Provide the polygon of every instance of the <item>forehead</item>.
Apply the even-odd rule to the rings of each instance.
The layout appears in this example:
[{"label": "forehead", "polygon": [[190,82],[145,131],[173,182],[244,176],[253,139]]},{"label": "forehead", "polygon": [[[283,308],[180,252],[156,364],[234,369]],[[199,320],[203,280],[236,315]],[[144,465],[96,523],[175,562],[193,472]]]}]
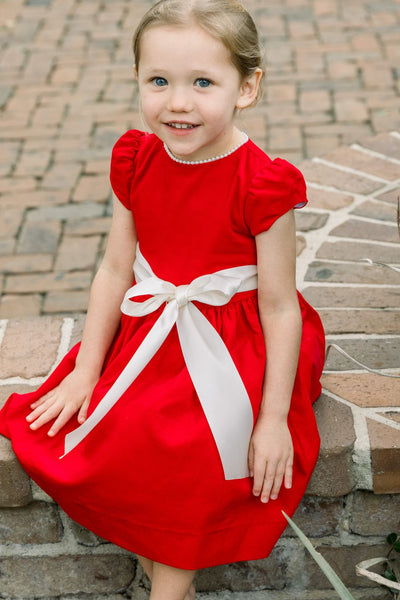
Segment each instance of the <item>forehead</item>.
[{"label": "forehead", "polygon": [[162,25],[150,26],[143,34],[140,43],[140,69],[147,68],[152,66],[160,68],[172,68],[176,66],[198,69],[213,68],[233,68],[230,52],[223,43],[196,24],[184,26]]}]

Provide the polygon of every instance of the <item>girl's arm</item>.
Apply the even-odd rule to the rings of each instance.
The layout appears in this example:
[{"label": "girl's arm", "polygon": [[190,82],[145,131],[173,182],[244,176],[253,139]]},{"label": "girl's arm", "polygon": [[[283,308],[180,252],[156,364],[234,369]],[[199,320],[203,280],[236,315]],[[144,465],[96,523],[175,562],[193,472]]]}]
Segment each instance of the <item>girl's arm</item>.
[{"label": "girl's arm", "polygon": [[292,483],[293,445],[287,423],[287,419],[297,367],[301,336],[302,323],[295,282],[296,242],[294,214],[293,209],[278,219],[269,230],[256,236],[258,273],[258,291],[260,319],[264,335],[267,357],[262,399],[260,410],[250,443],[249,456],[250,473],[254,477],[253,493],[264,502],[277,497],[283,481],[286,488],[290,488]]},{"label": "girl's arm", "polygon": [[132,214],[118,200],[114,200],[114,208],[111,228],[104,257],[92,284],[88,310],[81,345],[76,361],[75,369],[53,390],[41,398],[30,407],[34,410],[26,417],[32,429],[36,429],[56,418],[48,433],[52,436],[56,434],[77,411],[80,424],[85,420],[92,392],[100,376],[105,357],[119,325],[121,315],[120,306],[125,293],[132,284],[133,275],[132,271],[137,239]]}]

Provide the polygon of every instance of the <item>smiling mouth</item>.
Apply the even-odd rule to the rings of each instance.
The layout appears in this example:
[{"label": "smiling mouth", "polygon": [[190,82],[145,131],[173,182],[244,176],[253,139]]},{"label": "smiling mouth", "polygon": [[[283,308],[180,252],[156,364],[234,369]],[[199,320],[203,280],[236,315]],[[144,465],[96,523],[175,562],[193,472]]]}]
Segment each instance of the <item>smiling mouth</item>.
[{"label": "smiling mouth", "polygon": [[198,125],[186,123],[172,122],[167,123],[168,126],[175,129],[186,129],[184,130],[193,129],[199,126]]}]

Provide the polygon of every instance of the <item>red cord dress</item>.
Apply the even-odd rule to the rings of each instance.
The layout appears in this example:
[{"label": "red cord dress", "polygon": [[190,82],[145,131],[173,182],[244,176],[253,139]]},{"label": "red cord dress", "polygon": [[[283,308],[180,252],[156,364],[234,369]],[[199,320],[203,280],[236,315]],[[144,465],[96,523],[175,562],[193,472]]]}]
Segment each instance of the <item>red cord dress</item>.
[{"label": "red cord dress", "polygon": [[[81,443],[62,459],[65,435],[78,427],[74,417],[54,439],[47,436],[48,425],[33,433],[25,420],[31,403],[57,385],[73,368],[79,346],[73,348],[37,392],[11,396],[0,414],[0,432],[12,440],[13,448],[25,470],[74,520],[111,542],[151,559],[179,568],[195,569],[237,561],[267,557],[286,525],[281,509],[292,515],[302,498],[318,456],[319,438],[312,406],[321,391],[319,380],[324,360],[324,335],[319,316],[299,294],[303,325],[300,355],[288,421],[294,444],[293,489],[280,491],[278,500],[263,504],[252,495],[252,481],[248,478],[225,480],[218,451],[186,366],[175,325],[159,350],[106,416]],[[111,183],[118,198],[133,214],[141,251],[157,277],[179,286],[191,282],[194,278],[228,268],[256,264],[255,235],[268,229],[283,213],[306,203],[304,178],[296,168],[282,159],[271,160],[249,140],[225,157],[198,164],[180,164],[169,155],[161,142],[154,135],[132,130],[123,135],[114,147],[111,164]],[[238,293],[224,307],[195,303],[224,341],[246,388],[256,420],[261,399],[266,356],[258,312],[256,289]],[[97,406],[162,312],[162,308],[142,318],[122,315],[120,327],[106,358],[101,377],[92,396],[89,413]]]}]

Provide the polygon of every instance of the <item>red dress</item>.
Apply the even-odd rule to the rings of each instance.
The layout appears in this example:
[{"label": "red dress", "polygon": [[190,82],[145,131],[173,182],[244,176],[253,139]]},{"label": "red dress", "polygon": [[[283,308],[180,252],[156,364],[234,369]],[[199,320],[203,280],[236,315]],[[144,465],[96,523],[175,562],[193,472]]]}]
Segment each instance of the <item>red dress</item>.
[{"label": "red dress", "polygon": [[[225,480],[214,441],[185,364],[175,325],[157,353],[102,421],[63,459],[65,434],[79,426],[74,417],[54,439],[47,436],[47,425],[33,433],[25,420],[30,404],[59,383],[73,369],[78,347],[72,349],[38,391],[23,395],[13,394],[0,413],[0,432],[11,439],[16,454],[27,473],[76,521],[113,543],[154,560],[180,568],[193,569],[232,562],[267,557],[286,525],[281,508],[292,516],[303,495],[319,454],[319,438],[312,405],[320,393],[319,379],[324,361],[324,335],[319,316],[299,294],[303,325],[299,363],[288,420],[294,444],[294,473],[292,490],[281,489],[278,500],[263,504],[252,495],[252,482],[249,478]],[[111,184],[120,201],[132,211],[142,254],[158,277],[179,286],[197,277],[232,267],[256,264],[255,235],[268,229],[286,210],[306,204],[304,179],[298,170],[282,159],[271,160],[249,140],[226,157],[198,164],[182,164],[174,160],[154,135],[130,130],[115,144],[111,165]],[[261,397],[265,365],[265,346],[258,313],[256,290],[237,293],[224,307],[196,303],[224,341],[246,387],[256,420]],[[122,370],[162,312],[162,307],[154,313],[137,319],[122,314],[120,327],[106,358],[101,377],[92,396],[90,414]]]}]

